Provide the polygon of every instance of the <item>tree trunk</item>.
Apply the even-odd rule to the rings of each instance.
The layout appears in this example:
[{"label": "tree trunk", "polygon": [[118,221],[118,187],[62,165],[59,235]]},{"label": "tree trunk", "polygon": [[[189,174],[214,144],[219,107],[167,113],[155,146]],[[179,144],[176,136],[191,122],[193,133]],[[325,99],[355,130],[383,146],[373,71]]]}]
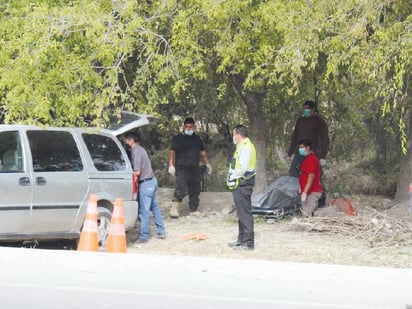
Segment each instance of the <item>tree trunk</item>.
[{"label": "tree trunk", "polygon": [[402,203],[406,202],[409,198],[409,184],[412,183],[412,110],[409,116],[409,121],[407,143],[407,151],[406,155],[402,159],[400,170],[399,178],[398,180],[395,198],[395,203]]},{"label": "tree trunk", "polygon": [[266,132],[266,119],[263,110],[263,105],[264,93],[261,93],[249,91],[243,91],[243,84],[244,80],[241,76],[235,75],[237,76],[231,76],[231,80],[237,92],[247,107],[247,112],[250,124],[249,127],[250,137],[256,148],[257,153],[256,182],[254,190],[254,193],[258,193],[265,189],[267,184],[266,175],[266,139],[267,141]]}]

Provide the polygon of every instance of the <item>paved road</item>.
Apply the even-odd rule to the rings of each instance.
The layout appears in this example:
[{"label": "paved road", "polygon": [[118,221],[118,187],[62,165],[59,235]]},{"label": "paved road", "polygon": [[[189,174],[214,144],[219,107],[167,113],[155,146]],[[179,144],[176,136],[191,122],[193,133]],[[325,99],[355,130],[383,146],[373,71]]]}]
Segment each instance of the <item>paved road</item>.
[{"label": "paved road", "polygon": [[386,308],[406,308],[406,304],[412,304],[412,269],[399,269],[308,264],[254,260],[221,259],[180,256],[159,256],[140,254],[118,254],[11,248],[0,248],[0,309],[26,308],[38,309],[83,308],[234,308]]}]

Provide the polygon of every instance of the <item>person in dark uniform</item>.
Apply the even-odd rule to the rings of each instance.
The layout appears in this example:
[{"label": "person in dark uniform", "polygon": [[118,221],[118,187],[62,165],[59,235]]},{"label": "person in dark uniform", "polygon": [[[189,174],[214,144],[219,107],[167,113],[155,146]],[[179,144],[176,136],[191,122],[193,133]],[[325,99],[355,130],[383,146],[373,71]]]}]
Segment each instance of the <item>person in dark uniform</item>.
[{"label": "person in dark uniform", "polygon": [[[312,146],[311,149],[319,159],[321,167],[321,182],[323,183],[322,177],[323,173],[323,169],[326,165],[326,158],[329,148],[330,143],[328,125],[322,117],[316,113],[315,104],[313,101],[308,100],[303,103],[303,115],[297,119],[292,136],[288,153],[288,157],[291,162],[289,172],[289,176],[295,177],[299,177],[300,173],[300,166],[305,158],[305,156],[300,155],[298,151],[298,142],[305,139],[309,140]],[[326,192],[322,191],[322,196],[319,200],[319,206],[325,206],[326,202]]]},{"label": "person in dark uniform", "polygon": [[330,141],[329,136],[328,127],[324,119],[315,112],[315,103],[312,101],[305,101],[303,105],[303,116],[299,117],[296,122],[292,136],[288,152],[288,156],[292,162],[289,172],[289,175],[295,177],[299,177],[299,167],[305,157],[300,155],[298,151],[298,142],[304,139],[310,140],[312,144],[312,150],[320,160],[322,166],[326,165],[326,158],[329,148]]},{"label": "person in dark uniform", "polygon": [[199,136],[195,134],[195,123],[193,119],[189,117],[184,120],[183,128],[183,132],[173,137],[169,151],[169,156],[168,161],[169,165],[168,172],[172,175],[176,175],[176,187],[170,211],[170,218],[179,218],[179,207],[182,200],[186,195],[189,195],[189,207],[191,212],[195,212],[198,210],[201,187],[200,183],[201,179],[201,169],[199,163],[201,159],[206,166],[208,174],[212,174],[212,168],[208,160],[206,151],[203,143]]}]

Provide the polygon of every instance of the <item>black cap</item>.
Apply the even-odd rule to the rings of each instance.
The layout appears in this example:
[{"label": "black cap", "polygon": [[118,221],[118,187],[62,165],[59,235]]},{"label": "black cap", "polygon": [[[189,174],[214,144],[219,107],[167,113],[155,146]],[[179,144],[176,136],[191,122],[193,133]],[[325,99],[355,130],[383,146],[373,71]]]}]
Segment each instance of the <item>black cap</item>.
[{"label": "black cap", "polygon": [[315,104],[312,100],[308,100],[304,102],[303,106],[307,105],[308,106],[310,107],[308,108],[314,109],[315,105]]},{"label": "black cap", "polygon": [[184,124],[195,124],[195,122],[193,118],[191,117],[187,117],[186,119],[185,117]]}]

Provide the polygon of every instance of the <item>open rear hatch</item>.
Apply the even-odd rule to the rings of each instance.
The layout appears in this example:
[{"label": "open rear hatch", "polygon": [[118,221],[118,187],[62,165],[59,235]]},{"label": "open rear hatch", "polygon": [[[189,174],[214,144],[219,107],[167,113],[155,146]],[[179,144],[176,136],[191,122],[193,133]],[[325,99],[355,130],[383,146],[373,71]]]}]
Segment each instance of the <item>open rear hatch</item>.
[{"label": "open rear hatch", "polygon": [[132,112],[126,111],[121,111],[120,118],[114,115],[110,120],[110,123],[107,129],[111,130],[114,135],[118,136],[136,128],[146,125],[153,125],[157,123],[157,119],[153,116],[145,114],[140,114]]}]

